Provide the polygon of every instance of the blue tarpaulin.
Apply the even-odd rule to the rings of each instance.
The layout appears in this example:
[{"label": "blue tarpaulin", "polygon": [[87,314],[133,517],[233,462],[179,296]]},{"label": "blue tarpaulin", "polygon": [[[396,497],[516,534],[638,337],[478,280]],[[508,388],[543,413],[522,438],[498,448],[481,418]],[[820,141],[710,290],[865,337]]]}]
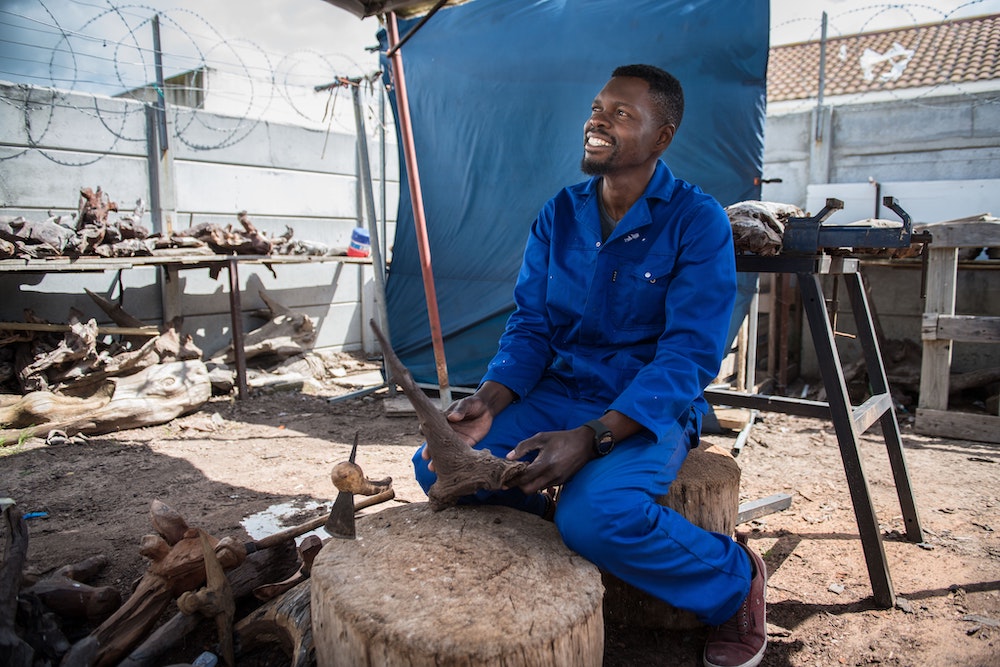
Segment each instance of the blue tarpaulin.
[{"label": "blue tarpaulin", "polygon": [[[438,12],[401,48],[427,223],[427,232],[451,386],[477,386],[513,306],[512,291],[530,225],[542,204],[564,186],[584,180],[579,165],[583,149],[583,129],[593,98],[619,64],[650,63],[672,72],[684,85],[686,104],[684,120],[664,159],[677,176],[699,185],[725,205],[758,197],[762,165],[769,13],[768,0],[477,0]],[[410,198],[403,169],[391,269],[386,284],[392,346],[418,382],[438,382]],[[418,22],[414,19],[399,23],[402,37]]]}]

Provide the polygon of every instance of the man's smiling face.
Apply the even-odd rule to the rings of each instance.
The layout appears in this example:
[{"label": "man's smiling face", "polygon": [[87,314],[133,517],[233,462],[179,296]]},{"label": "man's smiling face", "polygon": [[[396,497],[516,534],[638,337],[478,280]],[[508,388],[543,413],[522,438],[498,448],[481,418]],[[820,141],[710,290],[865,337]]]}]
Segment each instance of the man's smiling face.
[{"label": "man's smiling face", "polygon": [[657,158],[666,146],[660,143],[663,126],[649,92],[649,84],[642,79],[631,77],[613,77],[598,94],[593,102],[591,115],[585,123],[584,132],[584,155],[580,165],[583,172],[590,175],[603,175],[619,170],[642,165]]}]

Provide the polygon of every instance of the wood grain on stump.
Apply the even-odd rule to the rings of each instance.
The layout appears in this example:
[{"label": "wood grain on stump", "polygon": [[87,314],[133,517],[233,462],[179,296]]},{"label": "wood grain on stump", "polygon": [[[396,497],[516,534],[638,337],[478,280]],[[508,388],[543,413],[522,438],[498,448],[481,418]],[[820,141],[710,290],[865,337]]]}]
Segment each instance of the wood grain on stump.
[{"label": "wood grain on stump", "polygon": [[[695,525],[710,531],[726,535],[734,534],[739,504],[740,469],[734,458],[726,451],[716,446],[702,445],[689,453],[667,495],[658,498],[658,503],[674,509]],[[602,574],[606,591],[604,606],[605,620],[609,624],[672,630],[697,628],[703,626],[691,612],[681,610],[627,584],[606,572]]]},{"label": "wood grain on stump", "polygon": [[565,547],[554,525],[528,513],[503,507],[460,506],[436,512],[425,502],[391,508],[358,519],[358,540],[329,540],[317,556],[312,569],[312,622],[318,665],[494,666],[596,666],[602,663],[604,636],[601,575],[595,566]]}]

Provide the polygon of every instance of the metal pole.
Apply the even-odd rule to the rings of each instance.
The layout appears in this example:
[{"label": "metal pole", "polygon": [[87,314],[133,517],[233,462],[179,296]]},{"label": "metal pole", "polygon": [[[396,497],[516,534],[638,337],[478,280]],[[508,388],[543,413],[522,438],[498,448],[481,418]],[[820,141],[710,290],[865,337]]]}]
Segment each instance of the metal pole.
[{"label": "metal pole", "polygon": [[386,92],[383,86],[379,85],[380,137],[379,147],[380,155],[380,199],[381,227],[383,246],[383,257],[387,257],[388,253],[387,228],[387,198],[386,187],[387,183],[386,168],[387,164],[386,143]]},{"label": "metal pole", "polygon": [[[351,86],[356,126],[359,167],[370,233],[370,245],[373,256],[373,265],[376,288],[377,311],[380,320],[379,325],[385,335],[389,340],[389,325],[385,297],[385,272],[375,208],[366,132],[360,98],[360,82]],[[395,384],[392,380],[390,367],[384,363],[384,371],[390,395],[395,395]]]},{"label": "metal pole", "polygon": [[[403,142],[403,149],[416,231],[426,300],[442,406],[446,406],[451,403],[451,393],[448,378],[442,332],[438,311],[435,287],[433,277],[429,244],[413,135],[401,55],[398,50],[392,54],[393,79],[396,89],[400,131]],[[390,45],[395,45],[399,41],[396,13],[391,11],[388,22]]]},{"label": "metal pole", "polygon": [[166,112],[165,85],[162,62],[162,53],[160,41],[160,30],[158,13],[152,19],[154,55],[154,64],[156,84],[158,119],[159,145],[161,152],[166,152],[168,148],[168,135],[166,125]]},{"label": "metal pole", "polygon": [[827,14],[824,10],[822,14],[820,48],[819,77],[819,81],[817,99],[817,105],[815,135],[815,141],[823,141],[822,130],[822,109],[825,85],[825,69],[826,53],[827,31]]}]

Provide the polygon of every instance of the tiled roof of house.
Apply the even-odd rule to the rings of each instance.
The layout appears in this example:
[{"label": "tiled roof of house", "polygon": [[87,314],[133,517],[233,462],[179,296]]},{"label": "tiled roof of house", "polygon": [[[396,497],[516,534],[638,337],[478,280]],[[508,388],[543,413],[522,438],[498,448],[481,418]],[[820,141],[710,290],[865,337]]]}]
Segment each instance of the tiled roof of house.
[{"label": "tiled roof of house", "polygon": [[[828,38],[826,50],[826,80],[824,96],[844,95],[1000,79],[1000,14],[991,15],[883,31]],[[818,92],[820,45],[818,40],[770,48],[767,75],[767,100],[771,102],[816,98]]]}]

